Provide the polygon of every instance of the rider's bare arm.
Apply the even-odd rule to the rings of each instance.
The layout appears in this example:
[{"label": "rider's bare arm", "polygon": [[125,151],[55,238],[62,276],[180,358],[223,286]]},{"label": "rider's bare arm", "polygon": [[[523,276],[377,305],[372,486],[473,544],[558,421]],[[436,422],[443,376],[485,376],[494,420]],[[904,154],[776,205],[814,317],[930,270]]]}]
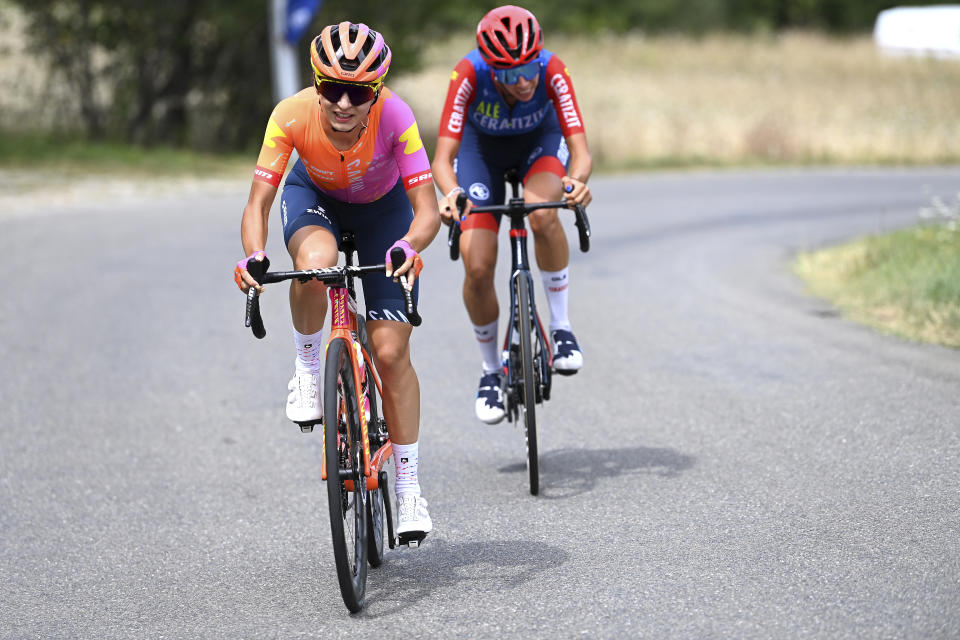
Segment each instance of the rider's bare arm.
[{"label": "rider's bare arm", "polygon": [[[421,253],[434,239],[440,227],[440,219],[433,183],[427,183],[406,190],[414,211],[414,218],[407,233],[400,239],[407,242],[414,251]],[[398,269],[394,275],[407,274],[411,286],[417,275],[415,270],[409,268],[410,264],[405,263],[404,267]]]},{"label": "rider's bare arm", "polygon": [[460,147],[460,140],[452,137],[442,136],[438,138],[432,167],[433,174],[437,187],[443,194],[439,203],[439,213],[443,222],[449,225],[453,220],[456,213],[456,198],[460,190],[458,186],[457,178],[453,168],[453,164]]},{"label": "rider's bare arm", "polygon": [[567,177],[562,179],[565,186],[570,185],[573,189],[568,193],[564,194],[567,201],[585,206],[592,200],[592,196],[586,183],[592,173],[592,159],[588,149],[585,133],[575,133],[566,138],[567,145],[570,152],[570,159]]},{"label": "rider's bare arm", "polygon": [[[266,246],[269,212],[277,192],[277,188],[260,180],[253,180],[247,204],[244,208],[241,223],[241,240],[245,255],[249,256],[258,251],[263,251]],[[248,287],[258,285],[246,270],[240,274],[244,284]],[[262,294],[262,286],[257,288]]]}]

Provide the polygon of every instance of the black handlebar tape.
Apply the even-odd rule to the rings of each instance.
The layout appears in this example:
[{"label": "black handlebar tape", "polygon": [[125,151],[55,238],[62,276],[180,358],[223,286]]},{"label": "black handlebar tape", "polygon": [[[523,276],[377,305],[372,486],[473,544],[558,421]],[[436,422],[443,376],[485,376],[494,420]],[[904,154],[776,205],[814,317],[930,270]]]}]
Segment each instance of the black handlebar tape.
[{"label": "black handlebar tape", "polygon": [[580,250],[585,253],[589,251],[590,245],[590,236],[591,234],[589,220],[585,210],[581,205],[577,204],[574,208],[576,221],[579,237]]},{"label": "black handlebar tape", "polygon": [[448,243],[450,251],[450,258],[455,261],[459,258],[460,248],[459,241],[462,230],[460,225],[467,202],[467,194],[461,191],[457,196],[456,202],[457,216],[457,220],[452,223],[449,232],[448,239]]},{"label": "black handlebar tape", "polygon": [[[255,287],[251,287],[247,292],[246,307],[245,326],[250,328],[256,338],[261,339],[265,337],[266,333],[261,314],[260,309],[258,293]],[[268,258],[265,255],[262,261],[252,260],[248,261],[247,266],[247,271],[258,283],[262,284],[262,278],[266,273],[270,263]]]},{"label": "black handlebar tape", "polygon": [[250,327],[255,337],[261,339],[265,337],[266,333],[262,318],[260,311],[259,298],[257,291],[253,286],[247,291],[245,326]]},{"label": "black handlebar tape", "polygon": [[460,219],[452,221],[448,233],[448,242],[450,257],[451,260],[456,261],[459,257],[459,239],[461,234]]},{"label": "black handlebar tape", "polygon": [[[415,327],[422,325],[422,319],[418,313],[413,298],[412,291],[408,290],[406,284],[407,278],[402,275],[398,277],[403,295],[405,306],[405,312],[411,325]],[[396,247],[391,250],[390,257],[394,272],[401,267],[406,259],[405,253],[402,248]]]}]

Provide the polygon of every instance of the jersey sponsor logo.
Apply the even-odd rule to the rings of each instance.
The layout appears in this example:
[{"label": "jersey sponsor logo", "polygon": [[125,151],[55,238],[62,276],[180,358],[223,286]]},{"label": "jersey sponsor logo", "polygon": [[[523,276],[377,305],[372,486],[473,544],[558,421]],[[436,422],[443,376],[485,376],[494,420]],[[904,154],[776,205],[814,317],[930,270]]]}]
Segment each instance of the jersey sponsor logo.
[{"label": "jersey sponsor logo", "polygon": [[258,165],[255,169],[254,174],[254,178],[257,180],[263,181],[274,186],[278,185],[280,176],[276,173],[268,170]]},{"label": "jersey sponsor logo", "polygon": [[475,182],[467,189],[470,195],[479,200],[487,200],[490,196],[490,189],[484,184],[479,182]]},{"label": "jersey sponsor logo", "polygon": [[428,183],[432,181],[432,173],[429,169],[424,172],[403,178],[406,189],[410,189],[419,185]]},{"label": "jersey sponsor logo", "polygon": [[285,138],[286,134],[280,126],[271,117],[268,122],[267,129],[264,138],[263,145],[270,148],[275,148],[277,144],[275,140],[277,138]]},{"label": "jersey sponsor logo", "polygon": [[347,164],[346,169],[347,179],[351,192],[357,193],[363,190],[365,186],[363,178],[366,169],[362,165],[362,161],[359,157]]},{"label": "jersey sponsor logo", "polygon": [[475,113],[481,116],[487,116],[488,118],[499,119],[500,117],[500,102],[490,102],[482,101],[476,106]]},{"label": "jersey sponsor logo", "polygon": [[399,136],[398,141],[406,144],[404,151],[404,155],[410,155],[422,149],[423,145],[418,129],[418,124],[415,122]]},{"label": "jersey sponsor logo", "polygon": [[581,128],[582,124],[576,109],[572,95],[570,93],[569,86],[563,74],[557,73],[550,78],[550,84],[557,95],[561,112],[566,124],[570,128]]},{"label": "jersey sponsor logo", "polygon": [[451,74],[450,80],[453,81],[454,81],[458,78],[459,74],[455,69],[454,69]]},{"label": "jersey sponsor logo", "polygon": [[313,165],[307,165],[306,161],[304,163],[307,167],[309,173],[321,179],[326,180],[333,180],[335,177],[335,171],[320,168]]},{"label": "jersey sponsor logo", "polygon": [[473,87],[468,78],[464,78],[463,82],[458,89],[454,99],[452,110],[447,127],[449,131],[459,134],[462,130],[466,109],[468,97],[473,92]]},{"label": "jersey sponsor logo", "polygon": [[499,118],[498,108],[490,111],[493,115],[487,115],[487,111],[476,110],[472,112],[472,120],[478,127],[487,131],[499,131],[510,130],[522,132],[538,127],[547,113],[547,109],[552,108],[552,104],[547,103],[542,109],[526,115],[509,118]]}]

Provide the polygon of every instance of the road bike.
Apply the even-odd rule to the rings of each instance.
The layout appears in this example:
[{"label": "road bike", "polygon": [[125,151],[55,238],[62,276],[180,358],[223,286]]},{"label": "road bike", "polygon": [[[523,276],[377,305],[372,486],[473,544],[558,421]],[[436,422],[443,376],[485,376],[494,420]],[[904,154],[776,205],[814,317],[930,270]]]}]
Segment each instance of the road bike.
[{"label": "road bike", "polygon": [[[250,261],[247,266],[251,276],[262,285],[295,279],[301,282],[316,280],[327,284],[330,301],[331,328],[326,348],[323,394],[323,415],[321,420],[299,423],[302,432],[311,433],[317,423],[323,426],[323,455],[321,463],[321,478],[326,481],[334,556],[341,594],[346,607],[354,614],[362,609],[365,601],[367,566],[380,567],[384,557],[384,527],[390,550],[399,545],[419,545],[424,535],[396,537],[392,515],[390,478],[384,467],[393,454],[387,426],[378,409],[376,395],[382,396],[382,385],[371,357],[364,317],[359,314],[353,278],[366,274],[384,273],[386,264],[359,266],[353,264],[356,250],[353,234],[341,233],[340,249],[345,255],[345,265],[326,268],[268,273],[269,261]],[[258,293],[252,286],[247,295],[245,324],[258,339],[266,335],[260,311]],[[404,297],[406,319],[415,327],[422,323],[411,294],[406,288],[406,276],[398,276]],[[405,260],[403,249],[394,249],[390,259],[397,270]]]},{"label": "road bike", "polygon": [[[569,205],[566,201],[534,203],[526,203],[519,193],[519,174],[514,170],[508,170],[504,177],[511,187],[512,196],[505,205],[491,205],[471,208],[470,213],[501,213],[510,218],[511,258],[510,295],[510,312],[503,348],[503,366],[505,378],[506,414],[509,422],[522,421],[525,433],[530,490],[531,495],[539,494],[539,466],[535,406],[550,398],[553,357],[546,334],[537,312],[533,292],[533,280],[528,259],[525,217],[533,211],[550,208],[573,210],[579,235],[579,244],[581,252],[588,252],[590,244],[590,226],[586,211],[579,205]],[[451,259],[456,260],[459,255],[460,219],[450,226],[448,238]],[[460,193],[456,201],[461,220],[467,200],[466,193]]]}]

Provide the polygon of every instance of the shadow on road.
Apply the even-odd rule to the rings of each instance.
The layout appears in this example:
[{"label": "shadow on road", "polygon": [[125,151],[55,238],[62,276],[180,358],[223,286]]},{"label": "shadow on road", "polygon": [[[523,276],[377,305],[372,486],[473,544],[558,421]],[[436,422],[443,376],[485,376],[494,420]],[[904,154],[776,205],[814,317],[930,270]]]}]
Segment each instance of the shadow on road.
[{"label": "shadow on road", "polygon": [[386,562],[378,569],[372,570],[368,578],[367,608],[359,617],[375,619],[410,610],[411,604],[428,597],[434,592],[457,586],[468,591],[475,590],[479,593],[519,586],[530,581],[540,574],[566,563],[570,554],[562,549],[541,543],[521,540],[453,543],[441,538],[435,538],[427,542],[426,554],[416,550],[391,551]]},{"label": "shadow on road", "polygon": [[[673,477],[692,467],[696,458],[668,448],[631,447],[627,448],[590,450],[580,449],[560,449],[540,454],[540,496],[549,499],[569,498],[592,490],[600,479],[646,474],[664,477]],[[526,463],[522,462],[499,468],[500,473],[526,473]]]}]

